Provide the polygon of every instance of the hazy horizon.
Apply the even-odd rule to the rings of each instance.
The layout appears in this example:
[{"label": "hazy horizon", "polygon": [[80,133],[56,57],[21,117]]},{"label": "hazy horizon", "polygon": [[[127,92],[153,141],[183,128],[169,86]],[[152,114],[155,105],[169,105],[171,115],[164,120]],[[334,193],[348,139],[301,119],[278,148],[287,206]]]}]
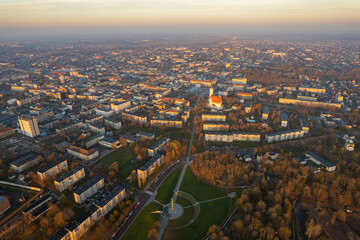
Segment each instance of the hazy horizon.
[{"label": "hazy horizon", "polygon": [[226,0],[222,1],[212,0],[202,0],[194,2],[189,0],[158,0],[152,1],[136,0],[132,1],[112,0],[4,0],[0,1],[0,39],[21,39],[25,37],[90,36],[102,35],[113,36],[125,35],[188,34],[204,34],[208,35],[227,34],[237,35],[242,34],[301,34],[350,35],[360,35],[360,2],[355,0],[346,0],[342,1],[332,0],[325,2],[321,0],[295,0],[290,2],[285,0]]}]

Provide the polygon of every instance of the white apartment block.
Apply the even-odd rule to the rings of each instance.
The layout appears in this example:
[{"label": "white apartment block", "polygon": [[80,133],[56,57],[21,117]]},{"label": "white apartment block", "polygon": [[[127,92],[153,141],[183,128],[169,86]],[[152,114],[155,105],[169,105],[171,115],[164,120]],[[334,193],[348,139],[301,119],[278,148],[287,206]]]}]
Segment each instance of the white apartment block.
[{"label": "white apartment block", "polygon": [[61,177],[58,178],[54,181],[56,189],[57,189],[61,192],[65,190],[70,186],[73,185],[81,179],[85,177],[85,171],[83,167],[79,166],[77,166],[72,170],[66,173]]}]

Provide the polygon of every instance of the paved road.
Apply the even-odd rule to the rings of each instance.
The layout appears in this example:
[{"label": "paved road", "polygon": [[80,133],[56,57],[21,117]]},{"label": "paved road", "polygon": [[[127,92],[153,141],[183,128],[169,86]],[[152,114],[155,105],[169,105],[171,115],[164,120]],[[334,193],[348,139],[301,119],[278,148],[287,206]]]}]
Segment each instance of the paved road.
[{"label": "paved road", "polygon": [[[178,181],[174,191],[173,197],[172,197],[174,202],[176,202],[179,190],[185,173],[190,161],[191,155],[192,145],[194,136],[195,128],[195,120],[197,115],[196,108],[197,105],[195,103],[195,113],[193,123],[192,131],[188,149],[187,157],[185,163]],[[165,214],[164,216],[161,227],[159,231],[158,238],[156,239],[161,240],[163,234],[165,230],[168,223],[169,219]]]}]

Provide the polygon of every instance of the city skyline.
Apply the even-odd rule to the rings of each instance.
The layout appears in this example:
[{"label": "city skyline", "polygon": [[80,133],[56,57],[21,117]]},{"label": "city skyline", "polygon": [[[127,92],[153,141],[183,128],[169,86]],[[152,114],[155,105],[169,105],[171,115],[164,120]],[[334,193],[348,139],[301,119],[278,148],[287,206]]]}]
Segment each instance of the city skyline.
[{"label": "city skyline", "polygon": [[231,33],[237,34],[248,33],[282,33],[293,34],[297,33],[320,34],[359,34],[360,17],[358,13],[360,9],[360,2],[353,0],[337,1],[333,0],[325,2],[321,0],[307,1],[295,1],[289,2],[284,0],[270,1],[259,0],[253,1],[236,1],[232,0],[222,1],[199,1],[193,2],[188,0],[174,1],[147,1],[139,0],[130,2],[110,0],[105,1],[93,0],[88,1],[80,0],[36,0],[26,1],[20,0],[10,1],[6,0],[0,2],[0,36],[5,37],[33,35],[56,35],[117,34],[200,33],[208,33],[212,34]]}]

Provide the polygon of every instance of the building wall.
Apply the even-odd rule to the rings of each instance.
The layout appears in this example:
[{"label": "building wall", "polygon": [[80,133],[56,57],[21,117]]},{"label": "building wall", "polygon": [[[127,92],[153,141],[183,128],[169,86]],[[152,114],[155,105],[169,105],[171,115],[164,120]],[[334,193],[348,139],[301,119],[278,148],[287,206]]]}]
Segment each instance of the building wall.
[{"label": "building wall", "polygon": [[19,123],[22,133],[27,136],[32,137],[32,138],[37,136],[40,135],[40,131],[39,130],[37,121],[35,117],[31,118],[23,118],[19,117]]},{"label": "building wall", "polygon": [[67,189],[69,187],[67,186],[73,185],[81,179],[85,177],[85,172],[83,167],[82,169],[81,169],[70,176],[62,181],[63,182],[59,182],[55,181],[55,187],[61,192]]}]

